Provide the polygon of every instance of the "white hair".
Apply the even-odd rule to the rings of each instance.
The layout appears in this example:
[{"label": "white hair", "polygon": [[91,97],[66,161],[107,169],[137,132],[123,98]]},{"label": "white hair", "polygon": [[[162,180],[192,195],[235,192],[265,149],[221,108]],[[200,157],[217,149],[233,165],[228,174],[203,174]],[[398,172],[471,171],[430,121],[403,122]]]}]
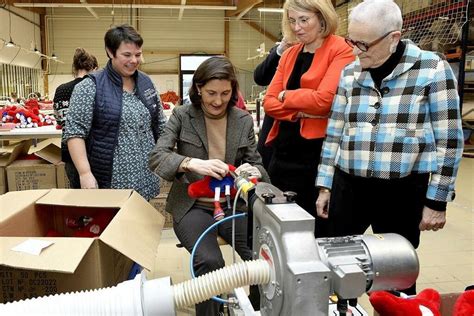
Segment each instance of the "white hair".
[{"label": "white hair", "polygon": [[401,10],[397,4],[392,0],[365,0],[354,7],[349,16],[349,24],[354,23],[358,23],[368,25],[374,25],[374,29],[381,35],[391,31],[401,31],[403,22]]}]

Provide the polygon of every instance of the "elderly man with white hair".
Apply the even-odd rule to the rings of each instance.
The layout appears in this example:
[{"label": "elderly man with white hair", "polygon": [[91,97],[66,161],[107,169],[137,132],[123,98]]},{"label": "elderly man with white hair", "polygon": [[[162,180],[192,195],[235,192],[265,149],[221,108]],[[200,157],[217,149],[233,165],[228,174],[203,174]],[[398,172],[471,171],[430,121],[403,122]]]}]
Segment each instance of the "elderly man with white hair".
[{"label": "elderly man with white hair", "polygon": [[[315,186],[322,188],[316,204],[319,217],[329,218],[334,236],[364,233],[370,225],[374,233],[397,233],[408,239],[416,249],[420,243],[420,231],[442,229],[446,222],[446,204],[455,198],[454,186],[463,148],[463,140],[456,80],[448,63],[436,53],[422,50],[409,40],[401,40],[402,18],[399,6],[391,0],[366,0],[355,7],[349,17],[348,36],[345,41],[351,46],[357,59],[343,70],[332,109]],[[415,285],[404,292],[411,295],[417,291]]]}]

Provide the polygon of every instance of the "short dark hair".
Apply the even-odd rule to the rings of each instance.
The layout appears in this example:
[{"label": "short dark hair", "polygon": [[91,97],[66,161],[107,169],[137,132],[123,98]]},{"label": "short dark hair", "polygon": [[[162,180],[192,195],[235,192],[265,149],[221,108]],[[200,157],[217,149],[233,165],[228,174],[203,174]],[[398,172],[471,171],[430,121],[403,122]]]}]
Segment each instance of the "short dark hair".
[{"label": "short dark hair", "polygon": [[[116,52],[122,42],[129,43],[133,43],[140,47],[143,45],[143,39],[139,33],[131,26],[126,24],[116,26],[108,30],[105,35],[104,40],[106,49],[110,51],[115,58]],[[108,57],[111,58],[111,56]]]},{"label": "short dark hair", "polygon": [[79,47],[75,49],[75,53],[73,59],[73,66],[72,64],[73,74],[76,76],[79,71],[82,70],[89,72],[97,68],[98,68],[98,64],[97,60],[95,56],[87,52],[84,48]]},{"label": "short dark hair", "polygon": [[198,92],[198,87],[202,87],[208,82],[215,79],[222,80],[226,80],[230,81],[232,89],[232,95],[230,100],[228,106],[233,106],[237,104],[239,87],[234,66],[226,56],[215,56],[206,60],[198,67],[193,76],[192,84],[189,90],[189,96],[193,105],[197,106],[201,106],[201,97]]}]

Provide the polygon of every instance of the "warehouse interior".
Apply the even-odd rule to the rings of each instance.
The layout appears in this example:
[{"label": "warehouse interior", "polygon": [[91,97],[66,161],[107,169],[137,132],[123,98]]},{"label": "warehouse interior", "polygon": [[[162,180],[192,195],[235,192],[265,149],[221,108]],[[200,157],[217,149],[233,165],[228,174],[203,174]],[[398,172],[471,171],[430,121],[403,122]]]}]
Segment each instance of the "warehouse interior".
[{"label": "warehouse interior", "polygon": [[[173,97],[165,102],[165,114],[170,115],[173,108],[180,106],[188,96],[188,90],[195,67],[186,68],[186,62],[214,55],[226,55],[236,67],[239,86],[248,110],[253,115],[257,137],[264,113],[261,103],[267,88],[254,83],[254,70],[262,62],[282,36],[281,27],[284,0],[62,0],[55,1],[37,0],[1,0],[0,5],[0,109],[12,105],[11,97],[13,92],[25,101],[32,98],[38,99],[45,121],[54,126],[55,121],[52,103],[57,87],[73,79],[71,67],[74,51],[78,47],[82,47],[97,57],[100,69],[109,61],[104,48],[104,34],[112,25],[131,24],[144,38],[142,61],[139,69],[150,77],[162,98]],[[404,20],[402,38],[410,39],[422,49],[441,53],[446,57],[457,78],[460,99],[464,137],[464,151],[456,184],[456,199],[448,204],[446,227],[436,232],[422,232],[420,246],[417,250],[420,268],[417,284],[419,290],[430,288],[437,290],[443,297],[447,308],[452,308],[456,297],[468,287],[474,285],[474,24],[474,3],[470,0],[395,0],[402,12]],[[128,206],[143,203],[122,192],[105,197],[102,203],[100,195],[92,197],[90,203],[79,200],[69,203],[64,196],[53,194],[48,190],[68,188],[68,182],[60,156],[61,132],[53,128],[40,131],[26,128],[18,134],[0,127],[0,202],[0,236],[15,236],[11,229],[11,209],[26,209],[36,204],[42,212],[48,207],[55,212],[60,212],[62,207],[103,207],[126,212]],[[105,236],[96,249],[84,242],[78,245],[82,252],[77,255],[79,261],[61,264],[55,262],[49,269],[48,263],[29,269],[38,273],[46,271],[73,273],[88,251],[98,251],[106,243],[107,253],[116,251],[131,253],[147,263],[145,267],[147,278],[152,279],[170,276],[173,283],[183,282],[191,278],[189,270],[189,253],[181,247],[172,227],[172,216],[164,210],[171,183],[163,181],[160,195],[148,202],[162,217],[154,224],[162,227],[151,245],[156,248],[141,255],[128,244],[123,251],[110,239],[117,238],[126,242],[126,222],[111,235]],[[19,299],[10,293],[16,276],[28,267],[27,259],[16,267],[6,256],[0,259],[0,275],[5,280],[0,299],[0,304]],[[336,35],[346,37],[348,13],[363,0],[331,0],[339,19]],[[40,158],[42,162],[28,163],[27,167],[12,164],[27,147],[31,148],[28,153]],[[361,315],[375,315],[367,296],[363,294],[358,301]],[[27,298],[55,293],[59,290],[53,286],[50,290],[28,292],[21,298]],[[222,245],[226,263],[233,263],[232,248],[228,245]],[[177,310],[177,315],[195,315],[193,306]],[[20,195],[23,190],[38,190],[30,195]],[[42,230],[32,224],[24,225],[34,230]],[[13,240],[0,247],[15,246]],[[16,175],[8,177],[8,167]],[[51,202],[55,197],[62,202]],[[117,282],[119,277],[109,276]],[[6,206],[7,201],[16,207]],[[41,280],[39,275],[31,278]]]}]

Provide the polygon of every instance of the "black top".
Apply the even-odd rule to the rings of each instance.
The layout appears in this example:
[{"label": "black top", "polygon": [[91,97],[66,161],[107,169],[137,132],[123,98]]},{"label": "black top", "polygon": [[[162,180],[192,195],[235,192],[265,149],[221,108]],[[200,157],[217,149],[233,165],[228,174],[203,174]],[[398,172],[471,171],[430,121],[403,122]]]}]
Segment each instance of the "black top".
[{"label": "black top", "polygon": [[392,72],[399,63],[403,55],[406,45],[401,41],[399,41],[395,52],[390,56],[388,60],[383,63],[382,65],[377,68],[372,68],[368,69],[377,88],[380,89],[381,81],[385,78]]},{"label": "black top", "polygon": [[55,92],[53,103],[54,102],[53,106],[57,122],[63,129],[64,127],[67,113],[69,106],[69,102],[73,91],[75,86],[83,80],[83,78],[76,78],[76,79],[58,86]]},{"label": "black top", "polygon": [[264,86],[269,85],[276,71],[280,58],[276,51],[278,46],[279,45],[272,47],[268,55],[264,61],[257,66],[254,71],[254,80],[257,85]]},{"label": "black top", "polygon": [[[303,138],[300,133],[300,120],[292,122],[288,121],[280,121],[278,137],[274,140],[274,147],[281,153],[301,158],[301,156],[312,156],[312,152],[311,148],[314,148],[313,144],[311,143],[315,141]],[[285,90],[295,90],[301,87],[300,82],[302,75],[308,71],[313,61],[314,53],[304,52],[302,50],[298,55],[294,66]]]}]

